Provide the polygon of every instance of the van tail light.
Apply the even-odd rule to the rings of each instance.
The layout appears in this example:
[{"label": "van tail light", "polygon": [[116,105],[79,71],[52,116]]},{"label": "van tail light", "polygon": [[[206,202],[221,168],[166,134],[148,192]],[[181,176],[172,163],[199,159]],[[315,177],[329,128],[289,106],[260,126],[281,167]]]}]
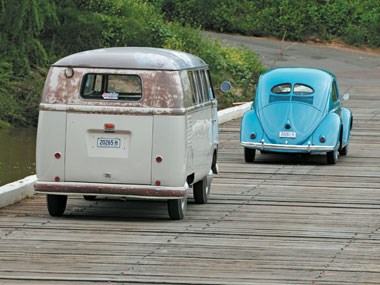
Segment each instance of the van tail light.
[{"label": "van tail light", "polygon": [[321,143],[325,143],[326,141],[326,137],[322,135],[322,137],[321,135],[319,139]]},{"label": "van tail light", "polygon": [[255,133],[251,133],[250,137],[251,139],[255,139],[256,138],[256,134]]},{"label": "van tail light", "polygon": [[104,130],[107,132],[111,132],[115,130],[115,125],[111,123],[105,123],[104,126]]},{"label": "van tail light", "polygon": [[56,152],[54,155],[56,159],[60,159],[61,157],[61,153],[60,152]]},{"label": "van tail light", "polygon": [[161,163],[163,159],[163,157],[161,156],[157,156],[156,158],[156,162],[159,163]]},{"label": "van tail light", "polygon": [[56,176],[54,180],[56,181],[54,182],[60,182],[60,177]]},{"label": "van tail light", "polygon": [[155,185],[158,186],[162,185],[161,184],[161,181],[157,180],[156,182],[155,180]]}]

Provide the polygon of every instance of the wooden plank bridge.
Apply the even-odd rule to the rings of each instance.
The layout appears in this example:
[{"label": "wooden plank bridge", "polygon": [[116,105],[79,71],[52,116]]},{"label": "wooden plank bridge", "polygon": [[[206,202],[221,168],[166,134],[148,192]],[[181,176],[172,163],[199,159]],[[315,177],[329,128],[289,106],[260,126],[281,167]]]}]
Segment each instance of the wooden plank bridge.
[{"label": "wooden plank bridge", "polygon": [[220,147],[219,164],[221,173],[213,179],[212,194],[208,205],[199,205],[189,202],[187,215],[183,221],[170,221],[167,215],[166,203],[155,202],[104,200],[88,201],[70,196],[65,216],[55,219],[48,215],[44,196],[36,195],[17,204],[0,209],[0,284],[229,284],[302,284],[317,285],[380,284],[380,82],[380,68],[364,76],[372,76],[372,84],[355,84],[355,75],[344,82],[350,86],[351,99],[345,104],[354,112],[354,124],[348,157],[340,157],[336,165],[326,165],[324,156],[301,156],[258,154],[256,163],[248,164],[243,161],[243,150],[239,143],[239,120],[231,121],[220,126]]}]

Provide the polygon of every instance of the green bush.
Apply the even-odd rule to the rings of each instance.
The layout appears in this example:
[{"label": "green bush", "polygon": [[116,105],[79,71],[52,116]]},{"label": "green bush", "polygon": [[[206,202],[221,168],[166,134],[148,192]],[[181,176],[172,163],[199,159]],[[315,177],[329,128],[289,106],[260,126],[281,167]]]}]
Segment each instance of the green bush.
[{"label": "green bush", "polygon": [[366,45],[372,47],[380,47],[379,32],[380,6],[378,0],[286,0],[268,0],[262,1],[240,0],[212,0],[208,1],[198,0],[162,0],[155,4],[160,7],[167,19],[196,27],[225,32],[236,32],[247,35],[266,36],[273,36],[281,38],[285,35],[290,40],[305,41],[311,39],[326,40],[341,39],[350,44],[359,45]]},{"label": "green bush", "polygon": [[[0,125],[4,126],[9,123],[15,126],[37,125],[38,106],[45,76],[50,64],[62,57],[85,50],[117,46],[141,46],[162,47],[186,51],[199,56],[209,63],[221,107],[228,107],[235,101],[251,100],[254,93],[255,81],[262,67],[253,53],[243,48],[224,47],[220,42],[203,39],[200,31],[174,23],[167,23],[159,11],[165,1],[122,0],[27,0],[21,1],[3,0],[0,9],[0,29],[0,50],[4,55],[0,63]],[[222,80],[230,80],[234,87],[233,92],[221,95],[217,89]],[[206,19],[208,12],[202,8],[209,9],[219,1],[202,2],[199,10]],[[227,14],[230,7],[226,6],[224,10],[217,13]],[[217,15],[213,24],[217,26],[221,18]],[[15,20],[7,27],[10,14]]]}]

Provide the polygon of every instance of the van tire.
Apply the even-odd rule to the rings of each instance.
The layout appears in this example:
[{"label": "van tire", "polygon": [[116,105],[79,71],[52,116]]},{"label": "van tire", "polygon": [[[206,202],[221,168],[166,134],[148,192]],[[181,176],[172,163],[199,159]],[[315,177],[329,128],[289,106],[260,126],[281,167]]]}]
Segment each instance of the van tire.
[{"label": "van tire", "polygon": [[207,176],[201,180],[193,184],[193,191],[194,199],[195,203],[200,204],[205,204],[207,203],[210,192],[211,183],[208,183],[208,181]]},{"label": "van tire", "polygon": [[219,170],[218,172],[217,157],[217,150],[215,150],[213,156],[211,170],[212,170],[214,174],[218,174]]},{"label": "van tire", "polygon": [[169,215],[172,220],[179,220],[183,219],[186,213],[187,207],[187,197],[184,197],[180,199],[172,199],[168,200],[168,211]]},{"label": "van tire", "polygon": [[67,202],[67,196],[65,195],[59,195],[47,194],[47,196],[46,198],[48,211],[51,216],[57,217],[62,216],[66,208]]}]

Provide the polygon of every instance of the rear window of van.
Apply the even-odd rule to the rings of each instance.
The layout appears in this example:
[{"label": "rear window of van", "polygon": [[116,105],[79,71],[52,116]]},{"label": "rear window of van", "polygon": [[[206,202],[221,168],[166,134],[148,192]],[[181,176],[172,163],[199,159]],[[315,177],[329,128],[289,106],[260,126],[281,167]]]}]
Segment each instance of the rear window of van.
[{"label": "rear window of van", "polygon": [[114,74],[106,74],[88,73],[83,78],[81,92],[80,94],[83,99],[113,100],[139,101],[142,97],[142,85],[141,78],[136,75]]}]

